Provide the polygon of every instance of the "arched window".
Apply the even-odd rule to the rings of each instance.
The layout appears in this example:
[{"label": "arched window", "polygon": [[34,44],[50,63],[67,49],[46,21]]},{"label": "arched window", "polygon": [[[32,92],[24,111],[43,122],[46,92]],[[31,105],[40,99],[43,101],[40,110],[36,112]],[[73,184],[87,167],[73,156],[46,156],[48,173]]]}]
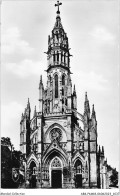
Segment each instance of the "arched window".
[{"label": "arched window", "polygon": [[76,175],[78,173],[82,173],[82,162],[81,164],[80,160],[77,160],[74,166],[75,171]]},{"label": "arched window", "polygon": [[53,58],[54,63],[55,61],[55,53],[54,51]]},{"label": "arched window", "polygon": [[55,128],[53,129],[52,129],[50,133],[50,137],[51,141],[56,140],[59,142],[60,140],[61,142],[62,137],[62,133],[60,129],[59,128]]},{"label": "arched window", "polygon": [[47,112],[50,113],[50,100],[48,100],[47,108]]},{"label": "arched window", "polygon": [[63,53],[61,51],[61,62],[64,62],[62,61],[63,57]]},{"label": "arched window", "polygon": [[58,75],[56,73],[55,78],[55,98],[58,98]]},{"label": "arched window", "polygon": [[65,62],[66,56],[64,52],[64,64]]},{"label": "arched window", "polygon": [[62,87],[62,96],[64,96],[64,89]]},{"label": "arched window", "polygon": [[62,75],[62,85],[65,85],[65,75]]},{"label": "arched window", "polygon": [[34,161],[32,161],[30,165],[30,170],[32,175],[34,175],[36,170],[36,165]]},{"label": "arched window", "polygon": [[57,62],[59,62],[59,54],[57,50]]},{"label": "arched window", "polygon": [[67,107],[67,99],[65,99],[65,104]]}]

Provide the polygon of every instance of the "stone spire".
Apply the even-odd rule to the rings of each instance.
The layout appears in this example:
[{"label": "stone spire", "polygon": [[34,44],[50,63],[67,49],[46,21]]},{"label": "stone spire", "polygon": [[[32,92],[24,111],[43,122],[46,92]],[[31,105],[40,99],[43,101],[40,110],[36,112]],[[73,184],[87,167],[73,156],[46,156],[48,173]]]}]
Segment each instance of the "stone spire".
[{"label": "stone spire", "polygon": [[73,93],[73,109],[76,109],[77,111],[77,98],[75,86],[74,84]]},{"label": "stone spire", "polygon": [[31,111],[29,97],[28,99],[27,106],[25,111],[27,118],[31,119],[30,118],[30,115]]},{"label": "stone spire", "polygon": [[102,146],[102,152],[104,156],[104,146]]},{"label": "stone spire", "polygon": [[43,85],[42,80],[42,75],[40,75],[40,77],[39,88],[39,90],[42,85]]},{"label": "stone spire", "polygon": [[73,96],[76,96],[76,92],[75,83],[74,85],[73,92]]},{"label": "stone spire", "polygon": [[68,70],[70,73],[70,69],[69,65],[70,61],[70,55],[71,57],[69,50],[70,50],[68,40],[67,34],[65,32],[62,25],[61,20],[59,7],[61,4],[58,0],[57,4],[54,5],[57,6],[58,6],[57,14],[55,24],[50,37],[50,34],[48,37],[48,51],[45,53],[47,54],[48,66],[47,72],[48,72],[50,68],[57,67],[61,67]]},{"label": "stone spire", "polygon": [[87,92],[85,92],[85,102],[87,102],[88,101]]},{"label": "stone spire", "polygon": [[30,102],[28,97],[27,108],[28,109],[30,109]]},{"label": "stone spire", "polygon": [[42,75],[40,75],[39,89],[39,112],[41,112],[42,114],[43,110],[43,98],[44,92],[44,88],[42,80]]},{"label": "stone spire", "polygon": [[96,115],[94,107],[94,105],[93,103],[92,109],[92,113],[91,118],[92,118],[96,119]]},{"label": "stone spire", "polygon": [[87,92],[86,91],[85,96],[84,109],[84,116],[85,114],[89,117],[87,118],[90,118],[90,110],[89,101],[87,96]]}]

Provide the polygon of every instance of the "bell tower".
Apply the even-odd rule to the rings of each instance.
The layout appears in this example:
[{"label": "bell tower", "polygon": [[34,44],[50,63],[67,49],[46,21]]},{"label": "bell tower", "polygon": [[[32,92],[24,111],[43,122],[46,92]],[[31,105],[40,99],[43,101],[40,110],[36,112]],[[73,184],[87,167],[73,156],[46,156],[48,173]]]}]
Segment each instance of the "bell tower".
[{"label": "bell tower", "polygon": [[59,6],[63,4],[58,2],[54,5],[58,7],[56,19],[54,27],[51,33],[52,34],[48,36],[48,51],[46,52],[47,56],[47,65],[48,63],[47,70],[47,87],[45,91],[44,92],[44,96],[45,100],[43,108],[43,113],[52,113],[56,112],[59,113],[63,113],[67,111],[67,110],[71,110],[71,106],[72,102],[71,99],[72,89],[71,78],[70,73],[71,75],[70,68],[70,56],[68,39],[67,35],[64,30],[61,21]]}]

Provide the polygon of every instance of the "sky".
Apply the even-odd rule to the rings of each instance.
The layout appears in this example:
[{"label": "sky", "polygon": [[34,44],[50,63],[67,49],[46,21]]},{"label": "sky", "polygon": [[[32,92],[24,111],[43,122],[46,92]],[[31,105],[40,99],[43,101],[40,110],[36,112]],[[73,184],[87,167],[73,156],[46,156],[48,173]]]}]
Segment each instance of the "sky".
[{"label": "sky", "polygon": [[[105,156],[109,164],[113,167],[119,168],[119,50],[118,42],[119,38],[119,11],[118,0],[62,0],[62,5],[60,8],[62,24],[69,40],[70,51],[72,55],[70,63],[72,75],[72,83],[76,85],[78,111],[83,114],[84,110],[84,106],[85,92],[87,92],[91,110],[94,103],[97,120],[98,144],[99,144],[104,146]],[[45,71],[47,68],[47,58],[45,53],[48,48],[48,36],[51,32],[54,26],[56,17],[56,7],[53,5],[57,2],[53,0],[30,0],[17,1],[2,1],[1,8],[1,136],[10,137],[12,142],[17,150],[19,150],[20,136],[20,125],[21,115],[27,104],[28,97],[29,97],[31,106],[31,118],[33,115],[35,104],[39,112],[39,105],[38,101],[39,95],[38,89],[40,76],[42,73],[43,77],[44,87],[46,86],[47,76]]]}]

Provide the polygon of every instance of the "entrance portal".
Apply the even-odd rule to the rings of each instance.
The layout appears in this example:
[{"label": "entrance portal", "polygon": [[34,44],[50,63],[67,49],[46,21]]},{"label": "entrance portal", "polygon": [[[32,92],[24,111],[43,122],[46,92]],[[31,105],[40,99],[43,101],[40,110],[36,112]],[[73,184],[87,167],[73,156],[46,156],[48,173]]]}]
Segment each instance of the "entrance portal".
[{"label": "entrance portal", "polygon": [[54,188],[62,188],[62,167],[60,159],[56,156],[52,161],[51,164],[51,187]]},{"label": "entrance portal", "polygon": [[30,165],[30,177],[29,175],[30,183],[30,188],[36,188],[36,180],[37,182],[36,177],[36,165],[34,161],[32,161]]},{"label": "entrance portal", "polygon": [[78,159],[75,163],[74,167],[75,177],[75,187],[78,188],[82,188],[82,164],[80,160]]},{"label": "entrance portal", "polygon": [[52,188],[62,188],[62,171],[60,170],[52,170],[51,173],[52,184]]}]

